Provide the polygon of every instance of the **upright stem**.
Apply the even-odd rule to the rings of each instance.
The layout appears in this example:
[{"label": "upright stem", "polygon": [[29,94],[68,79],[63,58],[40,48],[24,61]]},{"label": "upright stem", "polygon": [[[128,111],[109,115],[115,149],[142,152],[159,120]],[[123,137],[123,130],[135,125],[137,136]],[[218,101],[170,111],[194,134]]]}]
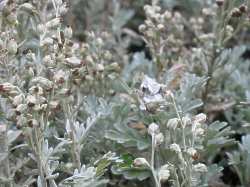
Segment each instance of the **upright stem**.
[{"label": "upright stem", "polygon": [[76,139],[76,129],[74,127],[74,123],[73,125],[74,121],[72,119],[70,122],[71,133],[70,136],[71,134],[72,146],[72,151],[71,149],[72,153],[73,161],[76,168],[80,171],[81,167],[80,155],[80,151],[79,144]]},{"label": "upright stem", "polygon": [[6,175],[8,187],[13,187],[13,180],[11,178],[11,174],[9,162],[9,155],[8,157],[9,151],[8,147],[7,130],[7,126],[5,125],[0,125],[0,153],[7,156],[6,157],[4,160],[3,160],[1,165],[0,166],[0,172],[2,173],[6,173]]},{"label": "upright stem", "polygon": [[39,175],[41,180],[42,185],[43,187],[47,187],[47,183],[46,181],[44,169],[43,167],[41,155],[42,155],[42,147],[41,143],[42,143],[40,139],[39,141],[39,134],[38,130],[39,131],[38,127],[35,127],[34,130],[34,141],[36,149],[35,151],[36,155],[37,162]]},{"label": "upright stem", "polygon": [[161,187],[161,185],[160,181],[159,181],[154,167],[155,155],[155,135],[153,132],[152,137],[151,156],[151,164],[150,166],[151,170],[156,186],[157,187]]},{"label": "upright stem", "polygon": [[154,161],[155,157],[154,159],[155,155],[154,157],[155,153],[155,135],[153,132],[152,137],[152,142],[151,155],[151,166],[154,170]]},{"label": "upright stem", "polygon": [[185,131],[185,127],[181,117],[178,110],[177,105],[175,101],[175,100],[174,96],[171,96],[174,107],[178,118],[180,121],[182,128],[182,137],[184,150],[186,150],[186,146]]}]

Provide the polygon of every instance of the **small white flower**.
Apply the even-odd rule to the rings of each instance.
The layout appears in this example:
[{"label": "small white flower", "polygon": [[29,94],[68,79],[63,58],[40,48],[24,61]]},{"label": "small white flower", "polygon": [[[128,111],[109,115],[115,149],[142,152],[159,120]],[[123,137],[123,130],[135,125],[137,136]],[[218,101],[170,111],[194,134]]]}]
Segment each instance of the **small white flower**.
[{"label": "small white flower", "polygon": [[151,136],[154,135],[158,134],[160,131],[159,126],[155,123],[151,123],[148,128],[148,132]]},{"label": "small white flower", "polygon": [[199,164],[195,164],[193,167],[196,172],[199,172],[204,173],[208,171],[207,168],[207,166],[206,165],[202,163],[197,163]]}]

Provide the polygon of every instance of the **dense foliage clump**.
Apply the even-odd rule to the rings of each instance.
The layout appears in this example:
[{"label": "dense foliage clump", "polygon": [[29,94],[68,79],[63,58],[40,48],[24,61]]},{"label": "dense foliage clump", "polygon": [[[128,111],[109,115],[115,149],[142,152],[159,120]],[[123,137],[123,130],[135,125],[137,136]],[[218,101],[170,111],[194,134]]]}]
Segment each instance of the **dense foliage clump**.
[{"label": "dense foliage clump", "polygon": [[205,1],[193,0],[84,0],[67,1],[59,0],[1,0],[0,6],[0,187],[93,187],[97,186],[118,187],[154,187],[185,187],[250,186],[250,82],[249,39],[250,32],[249,1],[239,0],[209,0]]}]

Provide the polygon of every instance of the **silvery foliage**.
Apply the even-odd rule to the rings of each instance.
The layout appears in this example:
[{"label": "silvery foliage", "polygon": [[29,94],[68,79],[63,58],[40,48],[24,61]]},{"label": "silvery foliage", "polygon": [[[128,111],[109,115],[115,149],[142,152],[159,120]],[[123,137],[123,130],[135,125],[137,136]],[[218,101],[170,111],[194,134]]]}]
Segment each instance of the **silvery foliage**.
[{"label": "silvery foliage", "polygon": [[233,166],[239,177],[242,186],[248,186],[250,183],[249,176],[250,160],[249,162],[250,156],[250,150],[249,152],[250,144],[250,135],[244,135],[246,136],[242,136],[242,142],[238,144],[239,148],[239,150],[238,151],[234,151],[230,153],[227,153],[227,154],[229,158],[229,164]]},{"label": "silvery foliage", "polygon": [[[96,175],[102,173],[109,165],[99,168],[83,164],[82,157],[83,147],[86,143],[92,129],[100,119],[104,119],[111,113],[112,108],[105,99],[99,97],[97,91],[104,97],[102,90],[97,84],[100,78],[106,79],[108,74],[116,73],[117,64],[109,62],[113,58],[107,50],[102,49],[103,43],[100,37],[80,49],[78,43],[71,40],[72,34],[72,28],[61,25],[61,18],[68,10],[65,2],[58,0],[39,2],[9,2],[2,5],[1,18],[1,35],[5,37],[1,42],[1,60],[5,63],[1,63],[1,124],[1,159],[1,184],[9,186],[29,186],[36,183],[37,186],[71,186],[72,184],[82,186],[97,186],[106,184],[108,180],[101,180],[102,175]],[[97,53],[101,54],[98,63],[93,62],[92,55]],[[20,175],[20,170],[24,171],[20,181],[13,178]],[[86,59],[90,64],[87,69],[82,60]],[[89,33],[90,37],[96,38],[94,33]],[[97,94],[96,98],[91,94],[93,90]],[[87,79],[87,83],[82,81],[83,77]],[[18,157],[11,153],[15,151]],[[66,156],[66,161],[62,158]],[[63,177],[58,181],[58,177]],[[105,54],[104,58],[101,53]],[[95,85],[96,89],[92,90]]]},{"label": "silvery foliage", "polygon": [[[217,154],[221,154],[220,149],[232,148],[235,144],[234,133],[249,133],[249,109],[237,106],[249,106],[249,64],[242,57],[247,50],[246,46],[239,45],[227,50],[230,43],[242,28],[247,20],[244,11],[235,26],[230,24],[227,19],[238,15],[240,9],[231,9],[240,5],[231,1],[223,8],[225,16],[220,16],[221,7],[216,5],[212,1],[182,0],[174,1],[170,0],[154,1],[145,7],[146,21],[139,28],[140,34],[126,28],[126,24],[133,21],[137,11],[135,7],[142,7],[146,1],[132,1],[129,7],[124,1],[75,1],[71,3],[76,12],[80,11],[85,21],[84,27],[96,31],[83,33],[87,40],[82,43],[73,40],[71,36],[82,36],[82,28],[73,32],[72,28],[63,25],[61,18],[67,11],[66,3],[60,0],[38,1],[0,1],[1,16],[0,65],[1,122],[0,129],[0,184],[12,186],[90,186],[120,185],[119,175],[129,181],[127,185],[145,185],[161,187],[165,184],[172,186],[206,186],[221,183],[220,178],[223,169],[220,164],[213,164],[213,160]],[[249,136],[244,135],[237,151],[228,154],[230,163],[236,171],[242,185],[249,186],[248,173],[248,148]],[[128,54],[127,49],[130,44],[146,42],[151,56],[149,60],[143,52]],[[195,17],[184,16],[179,12],[170,10],[175,6],[179,6]],[[229,123],[217,121],[217,114],[224,115]],[[106,179],[106,173],[116,175]],[[195,47],[186,47],[190,43],[195,43]],[[100,28],[104,28],[109,32],[100,32]],[[231,125],[240,123],[240,128]],[[84,13],[78,3],[83,4]],[[234,114],[235,109],[240,112]]]}]

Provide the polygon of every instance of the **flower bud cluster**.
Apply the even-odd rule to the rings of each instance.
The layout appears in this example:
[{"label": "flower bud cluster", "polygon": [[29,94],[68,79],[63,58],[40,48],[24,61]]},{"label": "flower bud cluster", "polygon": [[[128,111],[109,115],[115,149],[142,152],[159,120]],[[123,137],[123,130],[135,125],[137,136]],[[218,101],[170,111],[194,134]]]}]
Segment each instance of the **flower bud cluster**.
[{"label": "flower bud cluster", "polygon": [[161,7],[156,5],[147,5],[144,7],[145,13],[147,18],[143,24],[139,26],[139,31],[144,34],[145,38],[145,39],[153,53],[160,54],[163,47],[163,49],[168,48],[168,49],[167,53],[171,54],[171,52],[175,52],[179,51],[182,47],[183,35],[184,27],[183,20],[184,20],[182,16],[179,12],[173,12],[173,13],[167,10],[168,11],[163,12],[161,11]]},{"label": "flower bud cluster", "polygon": [[151,135],[153,140],[154,140],[153,145],[154,146],[159,146],[162,142],[163,144],[164,138],[164,137],[162,133],[161,134],[159,126],[155,123],[151,123],[148,128],[148,134],[150,134]]}]

